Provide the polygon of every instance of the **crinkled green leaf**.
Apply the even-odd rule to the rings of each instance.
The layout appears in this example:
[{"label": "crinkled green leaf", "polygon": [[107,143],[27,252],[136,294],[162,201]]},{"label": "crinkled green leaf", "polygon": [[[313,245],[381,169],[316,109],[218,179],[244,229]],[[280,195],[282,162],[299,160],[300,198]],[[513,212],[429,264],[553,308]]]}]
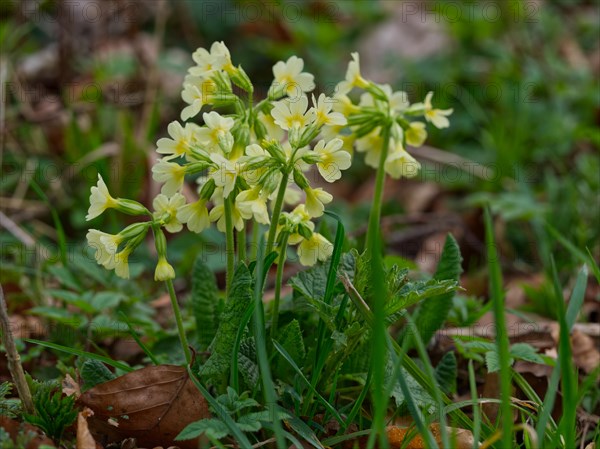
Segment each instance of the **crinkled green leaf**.
[{"label": "crinkled green leaf", "polygon": [[192,274],[192,290],[190,299],[194,316],[196,323],[198,341],[202,350],[208,348],[214,338],[217,331],[218,316],[217,315],[218,308],[217,307],[219,301],[218,290],[214,274],[209,267],[203,260],[202,256],[199,256],[194,263]]},{"label": "crinkled green leaf", "polygon": [[[442,327],[452,306],[453,290],[434,296],[420,304],[413,317],[417,330],[418,328],[423,342],[427,344],[436,331]],[[443,251],[435,273],[433,279],[437,281],[458,281],[459,277],[462,272],[462,258],[460,253],[460,249],[455,239],[449,234],[446,239]]]},{"label": "crinkled green leaf", "polygon": [[97,385],[111,380],[116,377],[103,363],[97,360],[89,359],[85,359],[81,365],[79,373],[83,382],[83,389],[87,390]]},{"label": "crinkled green leaf", "polygon": [[229,298],[219,321],[219,326],[211,347],[212,352],[210,357],[200,370],[200,375],[206,378],[223,392],[226,386],[230,368],[231,356],[234,346],[238,328],[247,309],[252,300],[252,278],[248,269],[244,264],[240,264],[235,271]]},{"label": "crinkled green leaf", "polygon": [[204,419],[192,423],[188,425],[179,433],[175,439],[176,441],[189,440],[194,439],[202,435],[205,435],[216,440],[223,438],[229,434],[229,431],[226,425],[218,419],[214,418]]},{"label": "crinkled green leaf", "polygon": [[456,358],[453,352],[446,352],[438,364],[435,369],[435,376],[438,384],[444,393],[449,394],[456,392],[457,366]]}]

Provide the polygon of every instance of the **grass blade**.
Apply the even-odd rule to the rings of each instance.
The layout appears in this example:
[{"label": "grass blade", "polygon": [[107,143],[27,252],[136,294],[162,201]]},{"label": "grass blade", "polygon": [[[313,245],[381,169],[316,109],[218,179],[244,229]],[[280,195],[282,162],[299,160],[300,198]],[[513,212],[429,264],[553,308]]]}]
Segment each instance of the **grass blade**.
[{"label": "grass blade", "polygon": [[[264,309],[262,300],[263,292],[264,250],[264,239],[262,239],[258,248],[255,280],[254,287],[254,334],[258,361],[263,387],[264,398],[267,404],[275,405],[277,401],[276,393],[271,374],[266,346]],[[273,415],[273,427],[278,449],[285,449],[285,438],[278,413]]]},{"label": "grass blade", "polygon": [[577,387],[573,364],[569,328],[566,320],[564,300],[558,277],[553,257],[551,262],[555,293],[555,297],[557,308],[557,318],[560,328],[558,354],[562,374],[561,378],[563,414],[559,426],[559,432],[563,436],[565,443],[565,447],[575,447],[576,436],[575,431],[576,427]]},{"label": "grass blade", "polygon": [[107,357],[101,355],[88,352],[74,348],[68,347],[53,343],[32,339],[24,339],[24,341],[41,346],[52,349],[67,353],[69,354],[92,359],[102,362],[108,365],[126,372],[132,372],[135,370],[122,362],[115,361]]},{"label": "grass blade", "polygon": [[193,372],[190,366],[187,366],[187,370],[191,380],[208,402],[217,416],[228,428],[231,434],[235,439],[237,444],[238,444],[245,449],[252,449],[252,445],[246,436],[223,408],[220,403],[216,400],[198,379]]},{"label": "grass blade", "polygon": [[273,344],[276,349],[282,356],[290,365],[309,388],[310,390],[321,403],[335,418],[342,426],[344,421],[335,408],[315,389],[304,375],[293,359],[281,344],[277,341],[273,341]]},{"label": "grass blade", "polygon": [[501,447],[506,448],[512,447],[513,443],[512,436],[513,419],[511,407],[511,369],[510,362],[509,343],[506,324],[504,301],[504,296],[502,284],[502,276],[493,231],[492,217],[489,208],[485,209],[485,230],[488,264],[488,268],[490,279],[490,294],[492,302],[496,327],[496,343],[500,365],[499,377],[500,379],[500,395],[501,403],[500,407],[502,436],[501,441]]},{"label": "grass blade", "polygon": [[125,314],[123,312],[119,312],[120,318],[124,321],[128,328],[130,334],[149,359],[151,360],[154,365],[159,365],[160,363],[158,360],[150,350],[141,340]]}]

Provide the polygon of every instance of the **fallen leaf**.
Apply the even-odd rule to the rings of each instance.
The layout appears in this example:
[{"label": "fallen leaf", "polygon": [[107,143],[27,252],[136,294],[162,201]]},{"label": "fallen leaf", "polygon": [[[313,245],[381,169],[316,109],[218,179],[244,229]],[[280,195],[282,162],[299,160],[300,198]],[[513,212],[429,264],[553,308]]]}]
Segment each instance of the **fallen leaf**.
[{"label": "fallen leaf", "polygon": [[70,396],[74,395],[77,400],[81,395],[81,390],[79,385],[68,373],[62,381],[62,391],[66,396]]},{"label": "fallen leaf", "polygon": [[[185,367],[169,365],[147,367],[93,387],[82,395],[79,402],[94,411],[94,416],[89,419],[90,430],[94,436],[104,442],[98,435],[103,436],[113,442],[129,437],[136,437],[138,445],[154,447],[157,445],[168,446],[175,444],[174,439],[188,424],[210,416],[207,402],[191,381]],[[182,449],[194,449],[198,447],[198,439],[175,443]],[[108,420],[117,421],[118,428],[109,424]]]},{"label": "fallen leaf", "polygon": [[97,449],[97,444],[90,432],[87,421],[89,417],[93,416],[93,411],[88,408],[84,408],[83,411],[78,413],[77,426],[76,449]]},{"label": "fallen leaf", "polygon": [[38,449],[40,445],[45,445],[55,449],[54,441],[43,435],[42,431],[38,427],[28,424],[24,424],[5,416],[0,415],[0,428],[3,428],[10,436],[14,440],[22,429],[29,432],[33,432],[36,436],[30,441],[24,449]]}]

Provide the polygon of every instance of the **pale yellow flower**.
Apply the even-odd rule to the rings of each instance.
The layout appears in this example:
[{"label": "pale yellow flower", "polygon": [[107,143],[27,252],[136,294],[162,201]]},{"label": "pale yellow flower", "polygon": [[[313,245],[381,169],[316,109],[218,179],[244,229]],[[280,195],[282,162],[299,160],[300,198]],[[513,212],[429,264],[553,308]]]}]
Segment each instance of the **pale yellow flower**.
[{"label": "pale yellow flower", "polygon": [[449,121],[447,117],[453,113],[453,109],[447,109],[443,110],[439,109],[434,109],[432,105],[431,100],[433,96],[433,92],[429,92],[426,96],[424,103],[425,119],[439,129],[441,129],[449,127]]},{"label": "pale yellow flower", "polygon": [[332,201],[333,197],[332,195],[320,188],[313,189],[309,187],[305,188],[306,200],[305,204],[308,214],[312,217],[318,217],[323,215],[324,209],[324,204],[328,204]]},{"label": "pale yellow flower", "polygon": [[184,182],[186,170],[185,166],[180,165],[176,163],[168,161],[164,159],[159,159],[152,168],[153,178],[156,182],[164,183],[160,191],[167,196],[171,196],[180,191]]},{"label": "pale yellow flower", "polygon": [[173,196],[169,197],[163,194],[159,194],[153,201],[153,206],[155,211],[153,215],[155,219],[163,221],[165,229],[169,232],[174,233],[181,231],[183,227],[182,223],[178,220],[177,215],[178,210],[186,203],[185,197],[179,193],[175,193]]},{"label": "pale yellow flower", "polygon": [[342,148],[350,154],[352,155],[354,150],[354,145],[356,141],[356,137],[354,133],[344,132],[344,126],[339,125],[337,126],[325,126],[321,129],[321,133],[322,137],[326,140],[331,140],[335,138],[338,138],[342,140],[343,144]]},{"label": "pale yellow flower", "polygon": [[[311,217],[307,210],[305,204],[299,204],[293,211],[285,214],[287,218],[292,226],[300,225],[300,224],[308,228],[312,232],[315,226],[313,222],[311,221]],[[301,234],[297,233],[291,233],[288,238],[288,243],[291,245],[295,245],[301,242],[304,238]]]},{"label": "pale yellow flower", "polygon": [[107,245],[105,238],[110,238],[117,237],[95,229],[90,229],[86,236],[88,242],[88,246],[95,250],[95,258],[97,263],[104,266],[105,268],[110,269],[114,268],[114,259],[117,248],[117,246],[111,245]]},{"label": "pale yellow flower", "polygon": [[132,252],[133,248],[126,246],[122,251],[118,252],[115,256],[114,270],[116,275],[124,279],[129,279],[130,276],[128,259],[131,252]]},{"label": "pale yellow flower", "polygon": [[215,70],[223,70],[230,74],[236,70],[232,63],[231,58],[230,52],[226,45],[222,42],[215,42],[211,45],[210,54],[213,60],[212,64]]},{"label": "pale yellow flower", "polygon": [[211,53],[204,48],[199,48],[192,54],[192,58],[196,64],[196,66],[189,69],[189,73],[194,76],[202,76],[214,70],[214,66],[215,58]]},{"label": "pale yellow flower", "polygon": [[268,137],[275,140],[280,141],[284,138],[284,131],[276,124],[274,119],[271,114],[266,115],[261,112],[258,115],[258,120],[265,126],[267,133]]},{"label": "pale yellow flower", "polygon": [[351,91],[355,87],[361,88],[365,88],[370,84],[367,80],[362,77],[360,70],[360,62],[359,53],[355,52],[351,54],[353,60],[349,62],[346,74],[345,80],[340,82],[337,86],[336,93],[341,94],[346,94]]},{"label": "pale yellow flower", "polygon": [[344,115],[339,112],[332,112],[334,105],[338,99],[334,98],[328,98],[325,94],[321,94],[317,101],[313,95],[312,99],[314,105],[312,109],[315,117],[315,125],[320,126],[324,125],[335,126],[346,125],[347,121]]},{"label": "pale yellow flower", "polygon": [[270,224],[270,220],[266,203],[268,198],[261,190],[260,185],[251,189],[239,193],[236,198],[236,204],[241,216],[246,220],[253,218],[259,223],[266,224]]},{"label": "pale yellow flower", "polygon": [[[223,204],[218,204],[212,208],[210,212],[209,217],[212,222],[216,222],[217,228],[220,232],[226,232],[225,208]],[[234,226],[236,230],[240,231],[244,229],[244,220],[234,201],[232,205],[232,219]]]},{"label": "pale yellow flower", "polygon": [[228,153],[233,145],[233,137],[230,132],[234,125],[234,119],[230,117],[224,117],[212,110],[211,112],[202,114],[206,126],[199,129],[197,135],[199,142],[210,150],[215,150],[219,148]]},{"label": "pale yellow flower", "polygon": [[365,136],[356,140],[356,151],[365,153],[365,164],[374,168],[378,168],[381,149],[383,143],[383,139],[381,135],[381,128],[375,128],[374,130]]},{"label": "pale yellow flower", "polygon": [[206,208],[207,200],[203,199],[198,200],[198,201],[181,206],[177,211],[176,217],[181,223],[185,223],[190,231],[197,233],[199,233],[210,226],[210,223],[207,206]]},{"label": "pale yellow flower", "polygon": [[90,201],[90,205],[86,219],[88,221],[99,216],[107,209],[116,207],[118,203],[110,194],[104,181],[100,174],[98,174],[98,180],[97,185],[91,188]]},{"label": "pale yellow flower", "polygon": [[171,138],[162,138],[157,141],[157,153],[166,155],[163,160],[168,160],[189,154],[195,139],[194,132],[197,128],[194,127],[193,124],[186,124],[184,128],[179,122],[173,121],[168,126],[168,133]]},{"label": "pale yellow flower", "polygon": [[273,107],[271,114],[274,119],[276,124],[285,130],[300,129],[312,123],[314,116],[314,111],[307,111],[308,105],[308,99],[306,96],[302,96],[294,101],[284,100],[278,101],[273,103]]},{"label": "pale yellow flower", "polygon": [[241,168],[242,168],[240,163],[236,161],[231,161],[220,154],[216,153],[212,153],[210,157],[215,166],[211,170],[211,175],[217,187],[223,187],[223,192],[224,198],[228,197],[235,187],[237,177]]},{"label": "pale yellow flower", "polygon": [[320,140],[314,148],[314,152],[320,156],[320,160],[317,164],[317,167],[322,177],[328,182],[333,182],[341,178],[341,170],[347,170],[351,165],[351,155],[346,151],[342,149],[343,145],[343,141],[337,138],[330,141],[326,144],[324,140]]},{"label": "pale yellow flower", "polygon": [[212,79],[208,78],[188,75],[185,79],[181,96],[184,101],[189,105],[182,110],[181,115],[181,119],[184,121],[196,116],[201,110],[203,106],[212,103],[212,98],[217,92],[217,87],[215,83]]},{"label": "pale yellow flower", "polygon": [[385,163],[385,170],[392,178],[397,179],[401,177],[411,178],[417,175],[420,168],[420,163],[406,151],[400,140],[391,139],[390,144],[390,151],[387,156]]},{"label": "pale yellow flower", "polygon": [[175,278],[175,273],[174,268],[170,265],[165,257],[159,257],[158,262],[155,271],[154,277],[155,281],[164,281]]},{"label": "pale yellow flower", "polygon": [[282,92],[291,97],[296,97],[304,93],[312,91],[315,87],[314,76],[307,72],[302,72],[304,65],[304,61],[296,56],[291,56],[286,62],[280,61],[273,66],[273,70],[274,80],[270,89],[275,92]]},{"label": "pale yellow flower", "polygon": [[408,128],[405,132],[406,142],[410,145],[416,147],[420,147],[425,141],[427,137],[427,132],[425,128],[425,123],[416,121],[410,123]]},{"label": "pale yellow flower", "polygon": [[325,261],[333,254],[333,245],[324,237],[320,233],[313,232],[311,237],[302,241],[298,247],[298,254],[300,263],[305,266],[312,266],[318,261]]}]

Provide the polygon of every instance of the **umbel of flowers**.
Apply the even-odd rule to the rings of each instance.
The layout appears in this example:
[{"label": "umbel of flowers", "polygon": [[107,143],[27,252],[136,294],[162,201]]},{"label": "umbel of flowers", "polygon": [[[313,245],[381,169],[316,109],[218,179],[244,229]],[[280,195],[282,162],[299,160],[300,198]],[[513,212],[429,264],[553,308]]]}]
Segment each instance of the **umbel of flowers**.
[{"label": "umbel of flowers", "polygon": [[[394,178],[415,176],[420,165],[406,150],[406,144],[417,147],[425,142],[427,122],[439,128],[447,127],[450,110],[433,109],[431,102],[432,92],[420,103],[410,104],[405,92],[394,92],[390,86],[377,84],[362,77],[358,53],[353,53],[345,77],[331,96],[312,94],[315,88],[314,75],[304,71],[304,60],[295,56],[275,64],[273,70],[274,77],[266,98],[255,102],[253,84],[242,67],[234,65],[225,43],[215,42],[209,50],[200,48],[193,53],[194,66],[190,68],[183,84],[182,98],[186,105],[181,112],[181,120],[170,123],[167,130],[169,137],[158,139],[156,151],[162,156],[152,168],[153,179],[162,184],[161,193],[152,201],[152,211],[136,201],[111,197],[102,176],[92,189],[87,220],[93,219],[109,208],[126,214],[144,216],[146,220],[129,226],[114,236],[92,228],[88,233],[88,242],[94,249],[97,262],[121,277],[129,278],[128,258],[152,230],[158,257],[155,275],[156,281],[168,281],[175,277],[174,268],[168,263],[165,233],[178,233],[186,226],[189,231],[199,233],[213,225],[226,235],[227,270],[229,286],[235,261],[248,261],[256,253],[247,254],[247,229],[252,230],[254,249],[262,226],[266,227],[266,255],[274,250],[280,254],[279,263],[284,262],[287,246],[296,245],[300,263],[307,266],[326,259],[332,254],[332,245],[316,229],[314,220],[322,216],[325,207],[334,198],[324,188],[315,186],[308,173],[314,166],[325,182],[336,182],[350,166],[353,152],[365,153],[366,164],[378,169],[377,185],[370,225],[379,220],[385,172]],[[198,183],[195,199],[182,195],[183,185],[193,179]],[[362,90],[359,96],[354,95],[353,90]]]}]

